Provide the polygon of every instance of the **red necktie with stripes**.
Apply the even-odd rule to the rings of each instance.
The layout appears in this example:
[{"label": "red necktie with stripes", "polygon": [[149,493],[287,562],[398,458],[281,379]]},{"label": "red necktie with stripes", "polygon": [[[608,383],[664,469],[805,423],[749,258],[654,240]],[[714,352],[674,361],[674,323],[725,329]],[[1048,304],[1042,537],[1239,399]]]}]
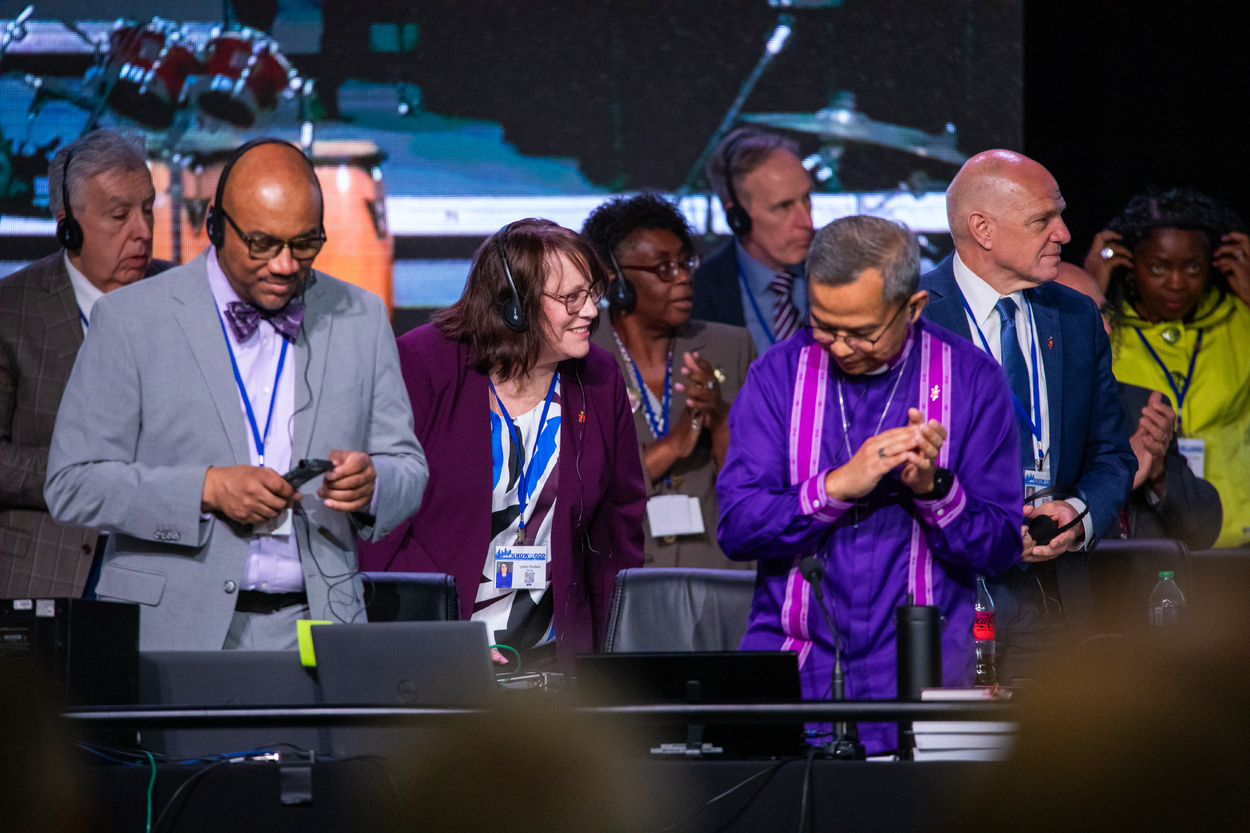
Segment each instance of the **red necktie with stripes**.
[{"label": "red necktie with stripes", "polygon": [[770,290],[775,294],[773,324],[774,334],[777,342],[784,340],[793,334],[800,326],[800,315],[791,298],[794,276],[784,271],[778,271],[770,283]]}]

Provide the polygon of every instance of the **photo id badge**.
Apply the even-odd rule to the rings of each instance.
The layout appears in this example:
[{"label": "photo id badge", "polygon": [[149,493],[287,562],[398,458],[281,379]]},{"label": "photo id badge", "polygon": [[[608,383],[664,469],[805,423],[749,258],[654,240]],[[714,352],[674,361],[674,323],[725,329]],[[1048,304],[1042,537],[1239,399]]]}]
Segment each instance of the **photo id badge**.
[{"label": "photo id badge", "polygon": [[[1051,476],[1048,470],[1038,471],[1034,469],[1024,469],[1024,490],[1026,499],[1030,497],[1037,492],[1050,487],[1052,484]],[[1043,498],[1040,502],[1048,502],[1051,498]]]},{"label": "photo id badge", "polygon": [[546,547],[513,545],[495,547],[495,587],[499,589],[542,589],[546,587],[548,554]]},{"label": "photo id badge", "polygon": [[253,535],[258,537],[289,536],[292,532],[292,509],[286,508],[279,515],[269,521],[254,528]]},{"label": "photo id badge", "polygon": [[653,537],[658,538],[683,535],[702,534],[705,530],[700,502],[697,497],[678,494],[654,496],[647,501],[647,515]]},{"label": "photo id badge", "polygon": [[1178,437],[1177,441],[1180,453],[1185,457],[1193,474],[1200,479],[1204,477],[1205,440],[1198,438],[1184,438]]}]

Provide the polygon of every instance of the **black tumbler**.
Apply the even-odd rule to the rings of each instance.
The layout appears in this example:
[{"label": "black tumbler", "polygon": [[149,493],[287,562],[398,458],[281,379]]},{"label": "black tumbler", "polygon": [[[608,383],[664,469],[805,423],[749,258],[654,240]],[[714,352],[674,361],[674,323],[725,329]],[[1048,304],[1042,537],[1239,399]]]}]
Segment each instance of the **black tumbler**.
[{"label": "black tumbler", "polygon": [[937,606],[919,605],[904,605],[896,608],[897,652],[897,696],[900,701],[920,701],[922,689],[928,687],[940,687],[942,683],[941,626],[941,611]]},{"label": "black tumbler", "polygon": [[[897,654],[896,659],[897,683],[897,697],[899,701],[920,701],[922,688],[940,687],[942,683],[941,636],[941,611],[937,606],[915,605],[903,605],[896,609]],[[913,760],[915,744],[911,721],[903,721],[898,724],[898,753],[901,760]]]}]

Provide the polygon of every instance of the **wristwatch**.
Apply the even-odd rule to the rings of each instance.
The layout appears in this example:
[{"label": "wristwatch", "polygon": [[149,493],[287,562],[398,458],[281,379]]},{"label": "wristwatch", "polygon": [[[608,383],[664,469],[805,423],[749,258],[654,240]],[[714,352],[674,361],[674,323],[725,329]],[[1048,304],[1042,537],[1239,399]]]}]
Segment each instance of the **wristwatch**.
[{"label": "wristwatch", "polygon": [[934,478],[934,487],[929,492],[915,495],[914,500],[936,501],[946,497],[953,485],[953,473],[948,469],[939,467],[935,469]]}]

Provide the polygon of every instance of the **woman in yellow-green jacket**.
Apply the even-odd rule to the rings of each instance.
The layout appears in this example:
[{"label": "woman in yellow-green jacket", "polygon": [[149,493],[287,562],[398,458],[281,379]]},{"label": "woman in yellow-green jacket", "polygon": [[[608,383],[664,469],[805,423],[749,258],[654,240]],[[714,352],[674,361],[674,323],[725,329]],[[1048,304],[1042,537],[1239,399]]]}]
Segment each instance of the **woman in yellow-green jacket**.
[{"label": "woman in yellow-green jacket", "polygon": [[1094,244],[1104,246],[1097,253],[1106,282],[1107,314],[1112,331],[1114,373],[1120,381],[1164,392],[1176,406],[1178,441],[1195,474],[1213,483],[1223,502],[1223,523],[1216,547],[1250,545],[1250,306],[1250,240],[1240,219],[1213,200],[1190,189],[1180,188],[1165,192],[1152,191],[1136,196]]}]

